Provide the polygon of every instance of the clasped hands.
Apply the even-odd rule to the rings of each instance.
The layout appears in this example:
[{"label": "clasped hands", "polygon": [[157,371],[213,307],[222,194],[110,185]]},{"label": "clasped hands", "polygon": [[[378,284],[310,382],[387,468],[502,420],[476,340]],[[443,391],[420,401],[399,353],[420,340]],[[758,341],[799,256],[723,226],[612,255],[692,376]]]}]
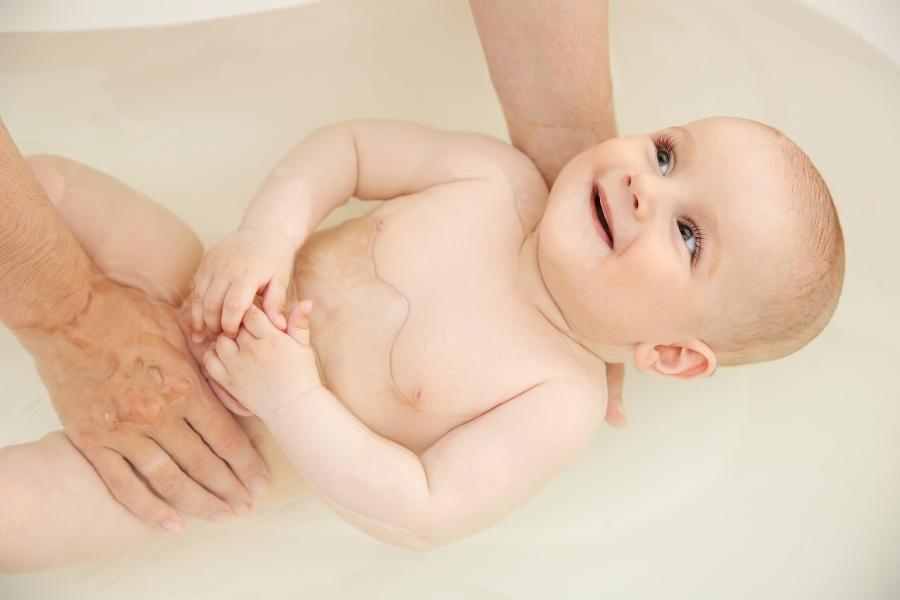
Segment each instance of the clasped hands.
[{"label": "clasped hands", "polygon": [[[221,333],[203,356],[203,365],[214,381],[214,388],[221,399],[236,414],[247,415],[253,413],[265,419],[289,398],[321,385],[313,351],[309,345],[308,317],[313,304],[307,300],[295,305],[288,318],[284,317],[285,296],[296,249],[284,237],[252,229],[240,229],[212,247],[205,255],[194,277],[194,292],[190,309],[194,342],[203,342],[207,330],[215,334]],[[608,364],[607,369],[608,399],[605,420],[609,425],[619,428],[628,425],[622,404],[624,369],[622,364]],[[262,299],[262,311],[252,303],[258,294]]]}]

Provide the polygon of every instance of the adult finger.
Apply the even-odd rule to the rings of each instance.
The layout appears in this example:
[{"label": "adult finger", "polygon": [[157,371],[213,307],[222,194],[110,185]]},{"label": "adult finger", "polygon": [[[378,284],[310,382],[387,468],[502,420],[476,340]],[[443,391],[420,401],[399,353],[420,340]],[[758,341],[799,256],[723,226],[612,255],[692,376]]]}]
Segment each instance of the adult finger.
[{"label": "adult finger", "polygon": [[250,512],[251,500],[250,495],[222,459],[216,455],[186,421],[179,419],[180,422],[155,432],[151,436],[162,448],[166,450],[174,461],[191,479],[228,504],[232,513],[238,516],[244,516]]},{"label": "adult finger", "polygon": [[174,533],[182,531],[185,525],[183,517],[172,507],[153,493],[134,471],[126,459],[119,453],[108,448],[91,450],[86,456],[105,483],[110,492],[117,501],[138,517],[150,523],[154,523],[164,530]]},{"label": "adult finger", "polygon": [[223,331],[231,337],[236,337],[243,315],[246,310],[248,305],[251,305],[257,290],[255,286],[242,282],[235,281],[229,288],[224,297],[223,307],[221,315],[221,326]]},{"label": "adult finger", "polygon": [[285,301],[287,290],[287,283],[278,277],[274,277],[267,286],[263,298],[263,309],[266,315],[273,325],[283,331],[286,329],[287,324],[285,314]]},{"label": "adult finger", "polygon": [[186,419],[191,426],[214,452],[223,459],[246,488],[258,494],[266,489],[268,481],[268,471],[264,462],[252,444],[246,433],[220,402],[213,401],[194,406],[192,411],[186,415]]},{"label": "adult finger", "polygon": [[202,518],[216,522],[226,519],[231,513],[228,505],[189,477],[175,462],[171,456],[151,438],[143,438],[140,442],[130,444],[132,448],[129,453],[124,455],[134,468],[163,500],[187,515]]},{"label": "adult finger", "polygon": [[624,383],[624,364],[620,363],[608,363],[606,366],[606,375],[608,399],[607,408],[605,419],[608,424],[619,429],[628,425],[628,420],[624,410],[622,394]]},{"label": "adult finger", "polygon": [[275,331],[275,327],[270,321],[266,314],[255,305],[251,305],[244,314],[242,323],[244,328],[254,337],[260,339]]}]

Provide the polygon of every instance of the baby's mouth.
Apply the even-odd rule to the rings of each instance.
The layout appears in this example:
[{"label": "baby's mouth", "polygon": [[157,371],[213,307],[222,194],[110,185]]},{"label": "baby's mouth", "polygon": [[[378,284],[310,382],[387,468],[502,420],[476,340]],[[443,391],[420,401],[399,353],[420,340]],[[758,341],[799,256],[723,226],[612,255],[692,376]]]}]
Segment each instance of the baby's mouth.
[{"label": "baby's mouth", "polygon": [[600,191],[596,183],[592,188],[594,210],[599,222],[600,226],[605,234],[606,238],[605,240],[612,250],[614,245],[613,236],[604,211],[604,205]]}]

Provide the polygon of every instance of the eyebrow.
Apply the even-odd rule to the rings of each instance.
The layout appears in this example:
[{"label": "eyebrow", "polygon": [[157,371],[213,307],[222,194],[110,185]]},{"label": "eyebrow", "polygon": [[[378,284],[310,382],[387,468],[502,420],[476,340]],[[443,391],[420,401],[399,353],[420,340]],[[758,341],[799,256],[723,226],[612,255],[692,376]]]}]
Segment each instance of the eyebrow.
[{"label": "eyebrow", "polygon": [[695,139],[692,133],[686,128],[682,126],[672,126],[670,129],[678,134],[678,136],[683,143],[684,148],[682,153],[686,159],[691,159],[694,157],[694,152],[696,145]]}]

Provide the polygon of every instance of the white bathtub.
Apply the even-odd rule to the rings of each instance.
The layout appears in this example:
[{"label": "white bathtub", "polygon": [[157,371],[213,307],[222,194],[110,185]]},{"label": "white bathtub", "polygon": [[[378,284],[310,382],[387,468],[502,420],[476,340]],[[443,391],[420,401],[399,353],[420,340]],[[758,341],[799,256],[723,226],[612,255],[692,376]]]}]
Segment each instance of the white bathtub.
[{"label": "white bathtub", "polygon": [[[900,254],[893,240],[900,218],[897,175],[900,138],[900,70],[883,54],[805,5],[774,0],[737,2],[641,0],[614,4],[611,31],[618,117],[622,132],[644,131],[713,114],[735,114],[766,121],[784,130],[807,150],[828,181],[842,216],[849,254],[842,302],[828,330],[799,354],[774,363],[720,371],[706,382],[677,385],[628,372],[626,398],[632,425],[622,432],[602,427],[586,454],[540,496],[505,522],[475,537],[423,556],[380,545],[358,533],[314,500],[225,527],[196,526],[165,547],[136,556],[41,574],[0,576],[0,598],[341,598],[522,598],[895,600],[900,597],[900,394],[895,388],[896,341],[900,336]],[[505,136],[505,130],[467,7],[463,2],[331,0],[265,13],[154,28],[0,34],[0,112],[23,151],[63,153],[110,172],[169,206],[210,242],[235,226],[246,202],[277,157],[313,126],[348,117],[394,117]],[[0,334],[0,445],[27,441],[59,427],[44,390],[14,338],[4,330]],[[186,19],[160,16],[141,22],[158,25]]]}]

